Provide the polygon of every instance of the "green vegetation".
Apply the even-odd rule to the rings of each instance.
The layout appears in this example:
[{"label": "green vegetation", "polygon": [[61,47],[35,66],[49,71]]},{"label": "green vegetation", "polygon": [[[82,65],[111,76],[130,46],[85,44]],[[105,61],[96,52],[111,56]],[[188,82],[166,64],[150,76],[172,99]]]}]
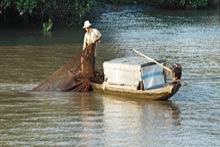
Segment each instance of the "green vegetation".
[{"label": "green vegetation", "polygon": [[208,1],[213,1],[211,0],[105,0],[108,2],[115,4],[143,4],[141,3],[157,6],[159,6],[163,8],[188,8],[186,7],[195,8],[206,7],[208,5]]},{"label": "green vegetation", "polygon": [[52,28],[53,24],[52,20],[49,18],[48,22],[44,22],[43,25],[42,29],[44,33],[50,32]]},{"label": "green vegetation", "polygon": [[[47,31],[51,30],[53,23],[60,22],[70,24],[81,24],[85,18],[91,11],[94,7],[96,2],[109,3],[113,5],[128,4],[132,5],[137,4],[153,5],[161,8],[184,9],[192,9],[203,8],[208,6],[208,4],[215,6],[217,0],[0,0],[0,25],[4,23],[8,24],[20,22],[23,23],[32,23],[40,25],[44,24],[43,25],[43,31]],[[218,5],[219,8],[219,2]],[[101,8],[96,8],[99,9]]]},{"label": "green vegetation", "polygon": [[192,0],[192,5],[195,7],[203,7],[207,6],[208,2],[208,0]]},{"label": "green vegetation", "polygon": [[79,23],[82,19],[84,17],[90,12],[93,7],[95,3],[95,0],[1,0],[0,3],[0,23],[4,22],[5,23],[9,23],[14,22],[14,18],[16,18],[18,22],[37,22],[41,24],[46,21],[50,18],[55,22],[66,22],[70,24]]},{"label": "green vegetation", "polygon": [[143,3],[146,1],[144,0],[105,0],[108,2],[115,4],[134,4]]},{"label": "green vegetation", "polygon": [[159,6],[163,8],[182,8],[180,9],[185,8],[183,9],[191,8],[195,8],[206,7],[208,4],[208,0],[149,0],[149,1],[151,4]]},{"label": "green vegetation", "polygon": [[4,10],[12,8],[18,11],[20,15],[23,15],[25,13],[29,13],[30,15],[33,11],[33,9],[37,7],[37,1],[35,0],[1,0],[0,4],[0,8]]}]

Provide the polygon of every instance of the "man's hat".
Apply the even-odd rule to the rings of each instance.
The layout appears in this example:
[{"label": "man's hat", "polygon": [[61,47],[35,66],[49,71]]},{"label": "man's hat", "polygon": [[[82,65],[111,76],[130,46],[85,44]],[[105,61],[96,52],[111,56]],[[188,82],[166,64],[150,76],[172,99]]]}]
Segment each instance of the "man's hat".
[{"label": "man's hat", "polygon": [[92,24],[88,21],[90,20],[86,20],[84,23],[83,29],[84,29],[91,26]]}]

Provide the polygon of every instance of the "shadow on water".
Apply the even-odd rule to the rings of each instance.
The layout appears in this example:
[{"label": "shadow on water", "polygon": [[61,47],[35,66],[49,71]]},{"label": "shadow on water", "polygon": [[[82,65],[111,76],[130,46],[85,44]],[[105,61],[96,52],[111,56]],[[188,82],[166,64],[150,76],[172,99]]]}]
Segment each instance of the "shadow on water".
[{"label": "shadow on water", "polygon": [[77,43],[82,42],[84,33],[84,30],[80,27],[64,27],[62,26],[54,28],[52,31],[46,34],[44,33],[38,28],[28,27],[28,26],[24,28],[1,28],[0,26],[0,33],[1,31],[0,38],[0,46],[15,46],[15,45],[19,46],[23,46],[27,45],[32,46],[39,46],[58,45],[73,44]]},{"label": "shadow on water", "polygon": [[102,124],[102,119],[99,117],[103,115],[103,106],[102,101],[96,99],[91,97],[91,93],[74,93],[28,93],[18,92],[14,91],[15,94],[7,95],[1,92],[0,97],[0,117],[1,127],[0,125],[1,138],[0,136],[1,145],[9,145],[13,146],[24,145],[26,146],[35,144],[36,145],[47,145],[62,146],[69,145],[73,146],[85,143],[89,141],[95,140],[96,133],[100,131]]},{"label": "shadow on water", "polygon": [[[132,142],[133,146],[142,145],[146,145],[146,142],[140,142],[145,138],[152,137],[156,134],[164,135],[164,132],[172,130],[174,126],[180,126],[180,111],[178,107],[174,102],[170,101],[158,102],[160,101],[147,101],[122,98],[94,93],[90,92],[86,93],[75,93],[71,92],[65,93],[50,92],[40,93],[31,93],[15,91],[11,95],[7,95],[7,90],[5,95],[2,91],[0,97],[0,117],[1,125],[0,130],[1,134],[0,138],[2,145],[29,145],[33,144],[38,145],[46,145],[63,146],[67,145],[74,146],[81,146],[85,145],[94,146],[107,146],[111,145],[120,146],[127,146]],[[131,140],[128,142],[125,140]]]}]

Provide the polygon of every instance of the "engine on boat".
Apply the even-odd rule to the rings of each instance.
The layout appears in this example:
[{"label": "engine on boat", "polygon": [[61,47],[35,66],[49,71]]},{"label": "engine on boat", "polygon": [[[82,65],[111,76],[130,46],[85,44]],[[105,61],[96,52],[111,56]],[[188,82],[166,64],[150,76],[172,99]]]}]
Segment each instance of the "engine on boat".
[{"label": "engine on boat", "polygon": [[182,69],[181,64],[177,63],[176,63],[172,65],[171,69],[173,72],[173,74],[175,78],[175,80],[180,80],[181,78],[182,73]]}]

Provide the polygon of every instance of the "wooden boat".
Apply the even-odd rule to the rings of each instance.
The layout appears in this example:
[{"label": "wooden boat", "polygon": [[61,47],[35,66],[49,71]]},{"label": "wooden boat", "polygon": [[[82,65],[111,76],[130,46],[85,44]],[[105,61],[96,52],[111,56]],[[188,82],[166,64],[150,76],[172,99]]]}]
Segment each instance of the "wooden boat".
[{"label": "wooden boat", "polygon": [[170,83],[163,87],[155,89],[147,90],[138,90],[126,89],[122,88],[119,86],[107,85],[104,83],[100,84],[96,83],[92,83],[91,85],[93,90],[99,92],[103,92],[107,94],[112,94],[125,97],[131,97],[143,99],[154,100],[167,100],[171,97],[178,91],[181,86],[181,82],[179,81],[180,82]]},{"label": "wooden boat", "polygon": [[[181,82],[180,81],[182,69],[180,64],[175,65],[173,69],[171,69],[156,61],[147,57],[148,59],[137,57],[122,57],[124,58],[119,58],[108,61],[103,63],[104,74],[104,78],[103,82],[99,83],[95,82],[91,83],[91,86],[94,91],[104,92],[104,93],[117,95],[125,97],[130,97],[142,99],[155,100],[167,100],[171,97],[178,91],[181,86]],[[171,77],[170,83],[167,83],[167,75]],[[142,56],[146,57],[145,55],[141,54]],[[165,74],[169,72],[170,74]]]}]

